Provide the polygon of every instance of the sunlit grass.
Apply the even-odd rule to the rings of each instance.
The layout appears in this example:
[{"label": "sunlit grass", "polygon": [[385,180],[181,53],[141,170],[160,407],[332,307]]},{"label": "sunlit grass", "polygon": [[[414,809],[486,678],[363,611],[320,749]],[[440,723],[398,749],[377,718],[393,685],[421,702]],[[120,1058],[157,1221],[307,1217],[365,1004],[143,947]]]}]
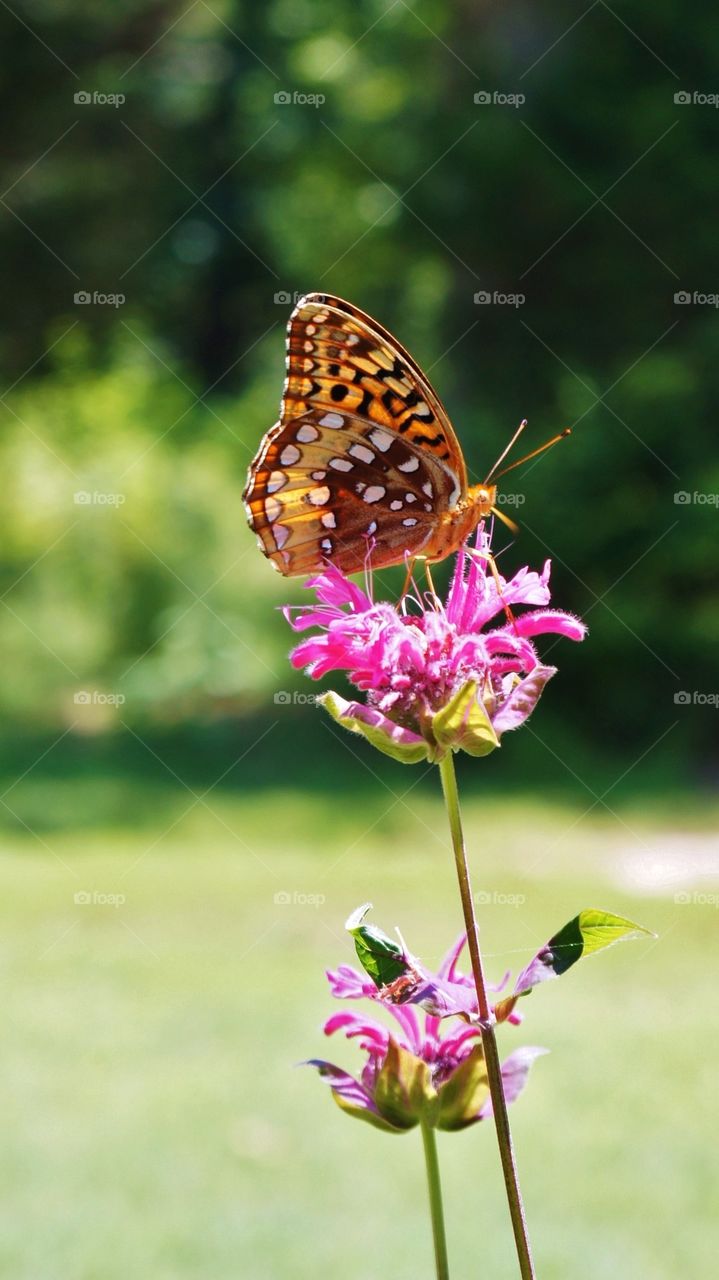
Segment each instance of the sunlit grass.
[{"label": "sunlit grass", "polygon": [[[114,1280],[134,1273],[158,1280],[196,1277],[307,1280],[321,1273],[360,1280],[391,1273],[402,1280],[429,1274],[431,1259],[417,1134],[394,1140],[345,1119],[316,1079],[293,1064],[326,1049],[319,1027],[330,1006],[322,970],[352,955],[341,925],[352,907],[372,897],[378,923],[401,926],[411,946],[433,962],[457,932],[459,915],[441,808],[428,790],[398,800],[378,786],[360,806],[334,805],[332,796],[276,791],[250,801],[215,793],[198,805],[182,792],[154,823],[146,812],[139,825],[6,836],[3,846],[4,1093],[8,1104],[1,1157],[6,1188],[2,1248],[14,1280],[37,1280],[53,1257],[60,1273]],[[659,941],[626,944],[528,999],[524,1027],[503,1032],[504,1046],[535,1042],[549,1047],[513,1117],[542,1279],[710,1275],[711,1164],[716,1115],[712,1079],[718,1036],[711,1019],[717,914],[708,903],[676,904],[675,893],[712,887],[683,868],[679,850],[712,852],[710,835],[659,832],[646,813],[618,819],[583,805],[513,803],[507,811],[472,800],[467,805],[468,833],[491,977],[517,966],[582,905],[622,910],[658,932]],[[491,1276],[514,1277],[495,1141],[487,1128],[441,1138],[455,1276]],[[352,1067],[353,1049],[337,1044],[331,1054]],[[125,804],[132,819],[134,791],[127,786]]]}]

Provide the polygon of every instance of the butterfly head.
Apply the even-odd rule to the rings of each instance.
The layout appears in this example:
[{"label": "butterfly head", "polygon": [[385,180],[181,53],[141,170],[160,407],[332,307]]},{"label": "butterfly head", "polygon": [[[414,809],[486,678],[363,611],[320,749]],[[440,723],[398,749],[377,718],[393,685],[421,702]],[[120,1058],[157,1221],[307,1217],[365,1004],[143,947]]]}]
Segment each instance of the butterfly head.
[{"label": "butterfly head", "polygon": [[489,516],[495,506],[497,498],[497,487],[493,484],[478,484],[469,488],[468,495],[478,521]]}]

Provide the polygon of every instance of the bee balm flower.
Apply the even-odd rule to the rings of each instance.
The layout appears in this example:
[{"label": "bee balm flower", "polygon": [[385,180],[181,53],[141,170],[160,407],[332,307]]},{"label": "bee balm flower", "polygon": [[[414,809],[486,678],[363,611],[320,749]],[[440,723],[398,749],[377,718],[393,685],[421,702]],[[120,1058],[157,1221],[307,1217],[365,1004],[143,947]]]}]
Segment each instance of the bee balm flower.
[{"label": "bee balm flower", "polygon": [[[316,1067],[342,1110],[387,1132],[405,1132],[423,1121],[434,1128],[459,1131],[492,1115],[476,1000],[471,980],[458,972],[458,961],[465,941],[464,934],[446,956],[437,974],[432,974],[383,933],[362,923],[368,907],[363,907],[351,917],[346,927],[353,933],[365,974],[345,964],[327,974],[333,996],[345,1000],[369,999],[384,1007],[396,1024],[392,1030],[375,1017],[349,1011],[338,1012],[328,1019],[323,1029],[328,1036],[339,1032],[356,1041],[366,1057],[358,1078],[331,1063],[316,1058],[307,1064]],[[512,1052],[501,1066],[506,1102],[513,1102],[524,1089],[533,1060],[547,1050],[527,1045]],[[400,975],[389,982],[382,981],[397,971]],[[520,1022],[514,1013],[506,1021]]]},{"label": "bee balm flower", "polygon": [[[487,571],[488,538],[481,533],[477,551],[460,550],[446,601],[414,601],[420,611],[413,614],[387,602],[374,603],[368,594],[332,566],[306,584],[316,592],[317,604],[286,615],[295,631],[314,631],[293,650],[291,663],[317,679],[332,671],[346,671],[351,682],[366,695],[366,702],[348,701],[332,691],[317,699],[341,725],[367,738],[376,748],[406,763],[440,760],[449,750],[463,750],[480,757],[499,745],[502,734],[523,724],[535,707],[544,687],[557,670],[541,662],[532,640],[546,633],[581,641],[587,632],[583,623],[568,613],[548,608],[550,564],[547,560],[541,574],[523,567],[508,581]],[[513,614],[520,606],[532,606],[527,612]]]}]

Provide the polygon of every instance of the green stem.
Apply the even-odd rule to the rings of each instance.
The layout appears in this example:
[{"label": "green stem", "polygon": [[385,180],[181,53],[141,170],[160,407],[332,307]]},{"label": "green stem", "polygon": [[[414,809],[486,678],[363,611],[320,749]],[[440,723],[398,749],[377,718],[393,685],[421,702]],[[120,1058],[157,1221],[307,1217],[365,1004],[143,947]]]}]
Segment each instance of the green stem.
[{"label": "green stem", "polygon": [[449,751],[439,763],[440,773],[447,809],[472,970],[477,996],[479,1013],[482,1024],[482,1040],[493,1112],[517,1254],[522,1280],[535,1280],[531,1251],[501,1074],[501,1069],[491,1009],[488,999],[468,865],[466,854],[453,756]]},{"label": "green stem", "polygon": [[435,1258],[437,1280],[449,1280],[449,1273],[441,1188],[435,1133],[431,1125],[423,1118],[421,1125],[428,1185]]}]

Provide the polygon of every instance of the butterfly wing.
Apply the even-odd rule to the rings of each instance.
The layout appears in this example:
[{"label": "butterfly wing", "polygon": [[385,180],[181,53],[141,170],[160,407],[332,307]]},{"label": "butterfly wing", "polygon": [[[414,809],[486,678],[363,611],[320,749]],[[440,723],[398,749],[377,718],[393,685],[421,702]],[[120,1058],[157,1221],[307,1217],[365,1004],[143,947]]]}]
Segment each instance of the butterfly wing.
[{"label": "butterfly wing", "polygon": [[466,495],[466,471],[461,451],[442,403],[415,362],[379,324],[349,304],[329,295],[312,294],[301,300],[289,321],[287,343],[287,375],[279,423],[266,435],[251,466],[245,496],[248,517],[264,552],[284,575],[304,574],[320,569],[329,560],[348,574],[363,568],[372,539],[371,565],[376,568],[401,562],[406,552],[417,554],[430,541],[438,521]]}]

